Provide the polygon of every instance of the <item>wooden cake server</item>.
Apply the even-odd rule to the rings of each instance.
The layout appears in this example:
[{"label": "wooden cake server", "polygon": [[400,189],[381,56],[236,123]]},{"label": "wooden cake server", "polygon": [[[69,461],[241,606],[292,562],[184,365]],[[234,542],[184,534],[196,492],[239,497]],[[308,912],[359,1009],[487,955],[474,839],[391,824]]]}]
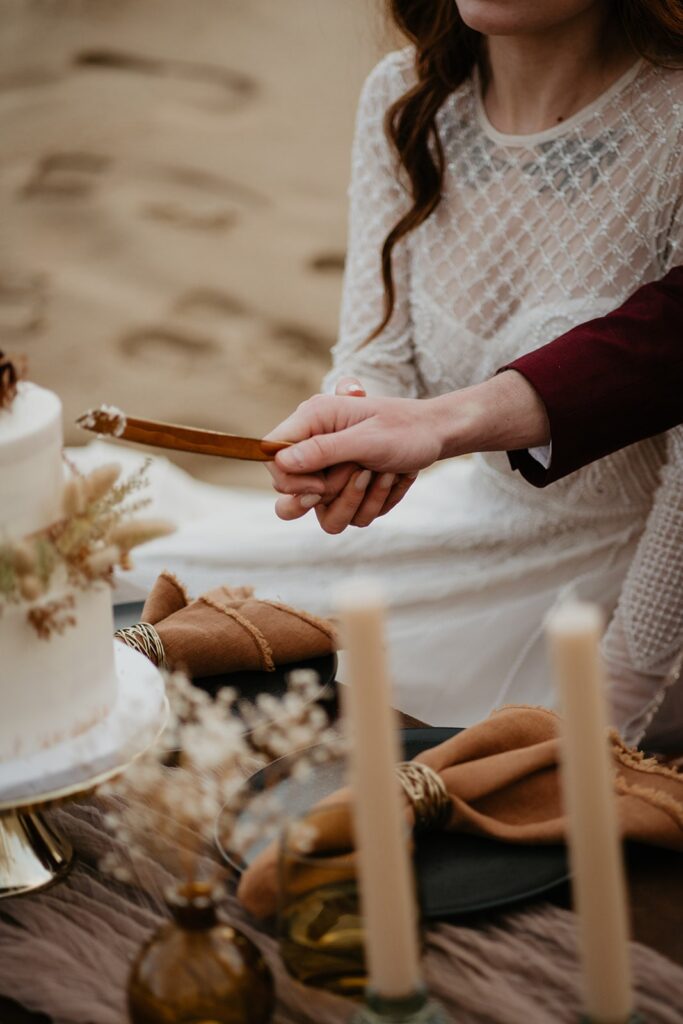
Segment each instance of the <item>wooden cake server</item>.
[{"label": "wooden cake server", "polygon": [[289,446],[289,442],[273,442],[145,419],[130,417],[115,407],[102,406],[82,414],[76,421],[82,428],[96,433],[156,447],[216,456],[253,461],[271,461],[277,452]]}]

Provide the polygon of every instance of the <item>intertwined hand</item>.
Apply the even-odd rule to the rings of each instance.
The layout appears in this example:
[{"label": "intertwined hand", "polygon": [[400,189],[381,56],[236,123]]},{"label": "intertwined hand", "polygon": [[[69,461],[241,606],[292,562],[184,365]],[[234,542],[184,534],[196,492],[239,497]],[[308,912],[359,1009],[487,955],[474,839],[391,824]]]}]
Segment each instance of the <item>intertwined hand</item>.
[{"label": "intertwined hand", "polygon": [[289,520],[299,518],[314,507],[321,526],[327,533],[338,534],[350,525],[365,527],[394,508],[407,492],[421,469],[439,458],[439,445],[435,435],[430,437],[426,421],[427,403],[410,399],[369,398],[359,381],[346,377],[338,382],[334,396],[317,395],[306,401],[267,438],[271,440],[288,440],[296,442],[295,446],[280,453],[269,467],[275,488],[281,495],[275,504],[279,518]]}]

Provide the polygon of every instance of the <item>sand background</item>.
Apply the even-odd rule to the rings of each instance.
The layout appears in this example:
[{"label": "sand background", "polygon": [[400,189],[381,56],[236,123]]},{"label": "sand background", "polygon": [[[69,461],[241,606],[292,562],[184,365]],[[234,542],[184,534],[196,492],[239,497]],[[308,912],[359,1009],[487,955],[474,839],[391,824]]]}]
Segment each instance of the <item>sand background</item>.
[{"label": "sand background", "polygon": [[[253,435],[264,433],[318,387],[336,331],[346,235],[346,192],[355,106],[364,75],[391,43],[378,0],[11,0],[0,14],[0,347],[27,354],[32,379],[58,392],[64,403],[67,444],[83,443],[88,437],[72,424],[78,412],[103,401],[135,414]],[[206,481],[266,486],[264,467],[182,454],[176,461]]]}]

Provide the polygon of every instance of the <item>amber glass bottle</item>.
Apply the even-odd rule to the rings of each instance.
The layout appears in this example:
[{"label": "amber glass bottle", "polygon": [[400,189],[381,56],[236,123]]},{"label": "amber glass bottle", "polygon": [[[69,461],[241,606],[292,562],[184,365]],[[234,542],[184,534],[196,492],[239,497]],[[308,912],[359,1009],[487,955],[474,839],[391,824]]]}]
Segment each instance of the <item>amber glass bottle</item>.
[{"label": "amber glass bottle", "polygon": [[271,1018],[274,1002],[274,986],[271,972],[256,946],[249,938],[217,917],[217,905],[220,895],[207,884],[193,883],[179,887],[167,897],[173,920],[162,926],[142,948],[131,970],[128,992],[129,1011],[132,1024],[254,1024],[266,1024]]}]

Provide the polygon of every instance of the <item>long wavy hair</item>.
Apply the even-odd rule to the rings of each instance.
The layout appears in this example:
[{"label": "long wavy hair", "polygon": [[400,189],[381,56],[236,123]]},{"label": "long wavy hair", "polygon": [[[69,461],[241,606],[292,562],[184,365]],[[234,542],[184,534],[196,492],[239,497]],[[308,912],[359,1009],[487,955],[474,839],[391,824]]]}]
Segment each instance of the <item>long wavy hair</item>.
[{"label": "long wavy hair", "polygon": [[[392,253],[399,241],[422,224],[440,203],[445,164],[443,148],[436,124],[436,115],[447,97],[471,75],[476,65],[483,63],[483,36],[464,23],[453,0],[387,0],[389,15],[400,31],[415,47],[416,83],[389,107],[385,116],[385,131],[398,156],[410,184],[412,205],[389,232],[382,247],[381,266],[384,289],[384,311],[382,320],[367,340],[377,337],[390,321],[395,306],[395,288],[392,271]],[[677,67],[683,65],[683,3],[679,0],[610,0],[614,17],[634,50],[652,63]]]}]

